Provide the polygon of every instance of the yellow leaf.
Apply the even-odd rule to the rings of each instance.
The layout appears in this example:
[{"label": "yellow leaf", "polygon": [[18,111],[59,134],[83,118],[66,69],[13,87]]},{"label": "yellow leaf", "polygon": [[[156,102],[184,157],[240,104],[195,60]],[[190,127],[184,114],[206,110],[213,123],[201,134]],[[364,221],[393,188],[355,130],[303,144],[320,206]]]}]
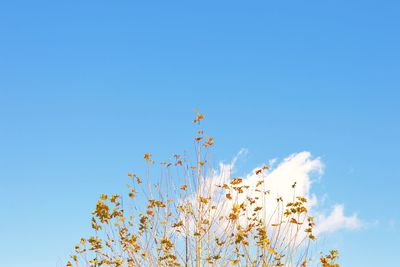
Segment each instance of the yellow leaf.
[{"label": "yellow leaf", "polygon": [[269,253],[272,254],[276,254],[276,252],[271,246],[268,250]]},{"label": "yellow leaf", "polygon": [[232,185],[236,185],[242,183],[243,179],[242,181],[242,178],[234,178],[231,183]]},{"label": "yellow leaf", "polygon": [[290,223],[301,225],[303,223],[298,222],[295,218],[291,218],[290,221]]},{"label": "yellow leaf", "polygon": [[208,199],[203,197],[199,197],[200,202],[206,204],[208,204]]},{"label": "yellow leaf", "polygon": [[193,119],[193,123],[199,122],[199,121],[204,119],[204,115],[202,114],[198,114],[194,120]]}]

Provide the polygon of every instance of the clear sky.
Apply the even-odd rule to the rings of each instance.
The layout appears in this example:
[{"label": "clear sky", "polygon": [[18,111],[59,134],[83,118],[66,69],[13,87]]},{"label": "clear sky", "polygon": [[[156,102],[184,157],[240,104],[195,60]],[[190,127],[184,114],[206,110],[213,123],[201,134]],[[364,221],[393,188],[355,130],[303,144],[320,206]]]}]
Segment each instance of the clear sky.
[{"label": "clear sky", "polygon": [[229,162],[242,147],[249,151],[239,165],[243,172],[274,158],[282,159],[293,153],[308,151],[324,163],[324,173],[312,190],[330,207],[336,203],[344,204],[346,215],[356,213],[364,226],[357,230],[342,229],[328,236],[333,245],[340,250],[342,266],[393,266],[394,256],[398,254],[400,235],[399,181],[400,119],[400,1],[379,0],[373,1],[144,1],[14,1],[0,1],[0,202],[2,206],[0,218],[0,251],[2,267],[39,267],[62,266],[77,240],[88,232],[90,215],[99,194],[123,191],[127,171],[143,168],[142,154],[149,151],[161,158],[192,148],[194,108],[199,108],[206,116],[205,127],[216,139],[215,158]]}]

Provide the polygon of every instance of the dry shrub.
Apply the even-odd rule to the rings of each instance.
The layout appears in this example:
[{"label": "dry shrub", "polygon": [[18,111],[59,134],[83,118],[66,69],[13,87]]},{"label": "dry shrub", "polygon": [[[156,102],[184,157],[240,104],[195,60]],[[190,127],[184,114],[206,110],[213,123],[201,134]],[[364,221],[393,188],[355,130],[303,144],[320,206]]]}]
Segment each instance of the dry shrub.
[{"label": "dry shrub", "polygon": [[[273,207],[264,199],[271,194],[265,187],[267,180],[264,172],[268,170],[268,165],[256,170],[258,180],[250,186],[240,177],[230,177],[218,184],[207,178],[214,175],[210,157],[210,150],[214,144],[214,139],[205,135],[200,128],[200,123],[205,117],[198,113],[194,121],[198,128],[195,140],[196,147],[194,155],[195,160],[190,160],[188,155],[175,155],[173,161],[156,164],[151,154],[145,154],[144,159],[147,165],[147,172],[144,179],[133,173],[127,173],[131,180],[128,189],[127,196],[123,198],[119,195],[101,195],[92,214],[92,226],[95,234],[88,238],[82,238],[66,266],[197,266],[313,266],[336,267],[337,251],[333,250],[328,254],[317,259],[313,258],[310,252],[316,238],[312,232],[315,225],[313,217],[308,214],[306,198],[295,194],[296,183],[292,185],[294,198],[288,201],[278,197]],[[156,176],[149,174],[154,168],[159,169],[161,174]]]}]

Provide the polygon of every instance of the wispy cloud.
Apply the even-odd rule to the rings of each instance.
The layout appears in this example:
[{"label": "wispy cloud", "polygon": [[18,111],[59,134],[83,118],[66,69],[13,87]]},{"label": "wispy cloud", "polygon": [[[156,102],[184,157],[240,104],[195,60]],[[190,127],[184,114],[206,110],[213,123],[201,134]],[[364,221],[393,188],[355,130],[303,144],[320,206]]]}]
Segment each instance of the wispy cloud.
[{"label": "wispy cloud", "polygon": [[317,223],[316,233],[333,232],[343,229],[353,230],[362,228],[363,224],[360,220],[356,214],[349,216],[344,215],[344,204],[336,204],[333,208],[330,214],[327,216],[323,214],[319,214],[317,218],[318,224]]}]

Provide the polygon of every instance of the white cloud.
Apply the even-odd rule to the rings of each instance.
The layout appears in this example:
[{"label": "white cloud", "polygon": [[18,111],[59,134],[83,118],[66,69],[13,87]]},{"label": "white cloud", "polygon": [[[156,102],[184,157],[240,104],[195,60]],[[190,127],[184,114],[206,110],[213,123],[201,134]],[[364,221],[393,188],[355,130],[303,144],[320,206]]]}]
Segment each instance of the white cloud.
[{"label": "white cloud", "polygon": [[[277,197],[282,197],[284,200],[289,201],[293,198],[293,191],[292,186],[296,181],[296,195],[306,197],[312,200],[312,204],[316,202],[316,197],[312,195],[310,190],[312,182],[311,175],[317,173],[315,174],[321,175],[323,171],[323,165],[320,158],[312,159],[310,152],[300,152],[302,153],[293,154],[284,159],[277,167],[270,170],[270,172],[266,173],[265,182],[268,190],[271,190],[271,194]],[[253,172],[247,176],[247,181],[255,180],[256,176],[254,172]]]},{"label": "white cloud", "polygon": [[[265,189],[270,190],[271,194],[266,196],[260,197],[258,205],[263,206],[263,211],[266,218],[271,218],[271,224],[278,220],[274,213],[276,206],[276,198],[281,197],[286,202],[292,201],[295,196],[303,196],[309,199],[307,207],[311,215],[315,217],[317,225],[315,232],[319,234],[338,231],[343,229],[352,230],[360,228],[363,224],[355,213],[349,216],[344,213],[344,204],[336,204],[330,213],[326,214],[320,212],[315,208],[318,201],[318,197],[312,193],[312,183],[322,175],[324,167],[320,158],[313,158],[310,152],[306,151],[290,155],[273,168],[263,174]],[[211,173],[206,180],[208,190],[216,190],[212,185],[221,184],[225,183],[231,179],[237,158],[245,151],[241,151],[230,164],[226,164],[220,163],[219,170]],[[243,184],[248,185],[253,197],[262,195],[255,191],[257,181],[260,181],[260,176],[255,174],[257,167],[243,179]],[[292,186],[296,182],[295,194],[294,195]],[[276,160],[272,160],[269,165],[275,165]],[[237,195],[239,200],[245,196]],[[225,205],[227,211],[230,207]]]},{"label": "white cloud", "polygon": [[355,230],[361,228],[363,224],[358,218],[356,214],[349,216],[344,215],[344,206],[341,204],[336,204],[333,208],[332,212],[327,216],[323,214],[320,214],[317,219],[318,222],[316,230],[316,233],[333,232],[343,229]]}]

